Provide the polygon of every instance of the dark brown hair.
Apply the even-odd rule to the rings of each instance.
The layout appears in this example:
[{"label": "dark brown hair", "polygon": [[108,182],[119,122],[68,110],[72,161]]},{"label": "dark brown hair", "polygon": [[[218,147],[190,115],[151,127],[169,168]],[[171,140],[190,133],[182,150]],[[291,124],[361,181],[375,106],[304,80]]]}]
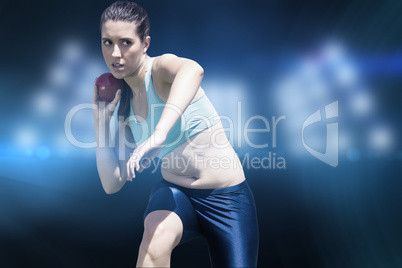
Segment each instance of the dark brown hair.
[{"label": "dark brown hair", "polygon": [[[139,37],[143,43],[148,35],[149,37],[150,29],[150,25],[148,15],[145,9],[144,9],[135,2],[127,1],[116,1],[111,5],[104,10],[101,16],[100,23],[100,30],[102,30],[103,24],[109,20],[116,21],[135,22],[136,26],[136,30]],[[130,101],[132,97],[132,92],[127,83],[125,83],[125,87],[122,93],[119,106],[118,113],[119,116],[124,116],[125,120],[129,115]]]},{"label": "dark brown hair", "polygon": [[100,31],[104,23],[109,20],[116,21],[135,22],[136,26],[137,32],[142,42],[144,42],[146,37],[149,36],[150,30],[150,25],[148,15],[145,9],[140,6],[134,2],[126,1],[117,1],[105,9],[101,16],[100,23]]}]

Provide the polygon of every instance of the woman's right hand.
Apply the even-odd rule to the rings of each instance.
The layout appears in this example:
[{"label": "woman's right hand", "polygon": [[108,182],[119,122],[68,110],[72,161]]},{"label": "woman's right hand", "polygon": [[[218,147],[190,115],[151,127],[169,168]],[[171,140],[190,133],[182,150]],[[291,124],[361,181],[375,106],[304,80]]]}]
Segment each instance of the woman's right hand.
[{"label": "woman's right hand", "polygon": [[104,122],[109,122],[110,117],[112,116],[121,97],[121,95],[122,89],[120,89],[116,92],[115,97],[112,101],[108,103],[99,98],[98,91],[96,84],[96,82],[98,78],[95,78],[94,87],[94,96],[92,102],[92,107],[95,123]]}]

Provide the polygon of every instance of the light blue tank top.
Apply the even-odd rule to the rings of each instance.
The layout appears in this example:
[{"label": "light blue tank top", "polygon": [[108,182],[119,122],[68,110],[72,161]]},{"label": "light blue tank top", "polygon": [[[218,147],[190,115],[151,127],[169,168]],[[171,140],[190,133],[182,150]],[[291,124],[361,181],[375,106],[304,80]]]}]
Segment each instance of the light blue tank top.
[{"label": "light blue tank top", "polygon": [[[192,101],[176,123],[169,133],[162,149],[158,157],[161,158],[174,149],[186,141],[191,137],[219,122],[219,116],[207,97],[203,94],[202,96]],[[148,103],[148,116],[146,120],[142,122],[137,121],[133,111],[131,100],[130,101],[130,113],[129,124],[137,146],[141,144],[152,135],[159,120],[166,103],[159,98],[155,92],[152,80],[151,71],[154,58],[150,58],[147,67],[145,75],[145,85]]]}]

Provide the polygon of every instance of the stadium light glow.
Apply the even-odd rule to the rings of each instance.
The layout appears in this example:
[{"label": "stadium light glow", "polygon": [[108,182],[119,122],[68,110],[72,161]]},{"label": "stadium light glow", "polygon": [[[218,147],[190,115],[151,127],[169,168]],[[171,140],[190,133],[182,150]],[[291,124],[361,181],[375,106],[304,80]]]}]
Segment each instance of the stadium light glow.
[{"label": "stadium light glow", "polygon": [[370,95],[366,92],[359,92],[351,97],[350,100],[350,108],[358,115],[365,115],[369,113],[372,109],[373,105],[373,101]]},{"label": "stadium light glow", "polygon": [[78,61],[82,56],[83,55],[82,46],[76,41],[70,40],[72,41],[65,42],[63,47],[62,48],[61,52],[63,59],[64,59],[71,62]]},{"label": "stadium light glow", "polygon": [[67,84],[69,77],[69,73],[67,67],[63,65],[56,65],[50,69],[48,76],[48,80],[49,80],[51,84],[57,87],[62,87],[62,86]]},{"label": "stadium light glow", "polygon": [[345,88],[353,88],[357,80],[357,72],[356,70],[350,63],[344,62],[345,63],[338,65],[335,71],[335,76],[337,80],[338,83]]},{"label": "stadium light glow", "polygon": [[387,128],[383,127],[378,127],[378,126],[371,130],[369,134],[369,139],[371,146],[375,149],[379,151],[382,151],[390,149],[392,145],[393,141],[393,139],[391,131]]},{"label": "stadium light glow", "polygon": [[31,129],[27,127],[21,128],[23,129],[18,130],[15,137],[16,137],[16,142],[19,146],[27,148],[34,146],[37,140],[37,136],[34,130]]},{"label": "stadium light glow", "polygon": [[43,115],[48,115],[55,110],[56,103],[53,97],[48,93],[44,92],[37,95],[34,99],[34,107],[36,110],[38,112]]}]

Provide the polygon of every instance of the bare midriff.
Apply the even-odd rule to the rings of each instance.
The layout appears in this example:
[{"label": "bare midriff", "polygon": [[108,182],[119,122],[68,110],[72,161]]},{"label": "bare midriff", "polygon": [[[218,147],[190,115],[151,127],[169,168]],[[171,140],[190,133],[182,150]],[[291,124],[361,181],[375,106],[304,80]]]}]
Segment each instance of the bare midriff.
[{"label": "bare midriff", "polygon": [[239,159],[236,153],[230,144],[226,136],[221,121],[211,127],[197,134],[189,139],[184,143],[177,147],[162,158],[162,162],[161,169],[162,175],[165,180],[183,187],[198,189],[210,189],[226,187],[236,185],[244,181],[245,177],[243,169]]}]

